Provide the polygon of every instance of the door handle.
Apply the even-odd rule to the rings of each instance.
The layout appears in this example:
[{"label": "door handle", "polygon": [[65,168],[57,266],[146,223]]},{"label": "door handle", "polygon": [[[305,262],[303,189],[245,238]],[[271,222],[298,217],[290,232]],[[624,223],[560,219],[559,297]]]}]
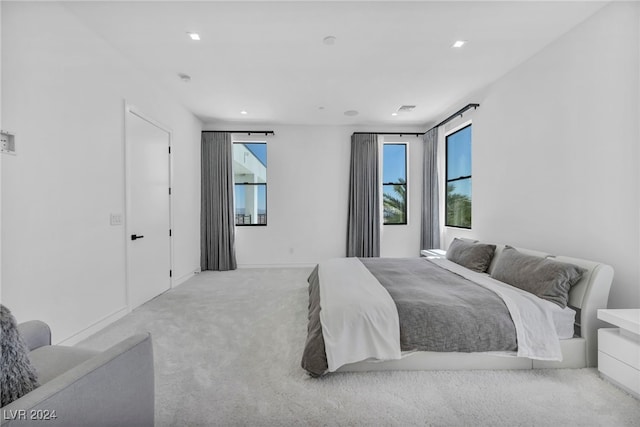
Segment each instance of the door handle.
[{"label": "door handle", "polygon": [[142,235],[138,235],[132,234],[131,236],[131,240],[135,240],[134,241],[138,239],[144,238],[144,236]]}]

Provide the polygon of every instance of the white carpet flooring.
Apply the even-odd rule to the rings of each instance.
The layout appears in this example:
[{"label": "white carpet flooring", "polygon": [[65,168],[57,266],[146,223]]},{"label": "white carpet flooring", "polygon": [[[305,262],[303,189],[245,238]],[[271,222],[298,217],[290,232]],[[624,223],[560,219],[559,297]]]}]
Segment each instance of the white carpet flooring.
[{"label": "white carpet flooring", "polygon": [[135,332],[150,331],[153,337],[156,378],[156,426],[328,426],[341,425],[410,426],[640,426],[640,401],[601,379],[596,369],[537,370],[529,371],[471,371],[393,372],[332,374],[320,379],[311,379],[299,366],[306,335],[308,294],[306,279],[311,269],[270,268],[266,269],[242,269],[230,272],[204,272],[146,304],[78,345],[94,349],[104,349]]}]

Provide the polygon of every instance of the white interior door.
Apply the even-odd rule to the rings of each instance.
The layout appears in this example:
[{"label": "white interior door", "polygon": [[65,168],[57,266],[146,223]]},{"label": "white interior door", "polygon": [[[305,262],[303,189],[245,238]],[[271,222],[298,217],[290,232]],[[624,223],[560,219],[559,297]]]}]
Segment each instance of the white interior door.
[{"label": "white interior door", "polygon": [[129,307],[133,309],[169,289],[171,285],[170,200],[170,132],[128,106],[125,121],[127,215],[126,219],[127,259],[127,276]]}]

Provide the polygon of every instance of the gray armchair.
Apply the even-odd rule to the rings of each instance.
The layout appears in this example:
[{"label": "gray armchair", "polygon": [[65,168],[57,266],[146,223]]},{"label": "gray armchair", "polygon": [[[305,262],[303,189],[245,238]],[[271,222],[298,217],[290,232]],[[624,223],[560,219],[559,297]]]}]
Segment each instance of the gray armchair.
[{"label": "gray armchair", "polygon": [[34,425],[59,426],[154,426],[154,378],[153,355],[151,337],[148,333],[131,336],[103,352],[94,351],[73,347],[51,345],[51,331],[44,322],[32,321],[18,325],[19,330],[29,349],[29,357],[38,373],[39,387],[2,408],[1,423],[2,427]]}]

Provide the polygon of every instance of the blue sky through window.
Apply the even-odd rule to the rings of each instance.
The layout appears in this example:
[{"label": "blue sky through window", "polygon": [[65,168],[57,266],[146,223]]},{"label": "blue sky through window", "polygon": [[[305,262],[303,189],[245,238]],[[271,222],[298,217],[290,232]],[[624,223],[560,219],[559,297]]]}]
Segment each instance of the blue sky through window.
[{"label": "blue sky through window", "polygon": [[449,226],[465,228],[471,228],[472,220],[472,185],[471,130],[471,124],[450,134],[446,138],[446,180],[446,225]]},{"label": "blue sky through window", "polygon": [[447,180],[455,179],[464,176],[471,176],[471,126],[468,126],[453,134],[447,136]]},{"label": "blue sky through window", "polygon": [[267,165],[267,143],[244,143],[245,147],[259,159],[261,163],[265,166]]},{"label": "blue sky through window", "polygon": [[400,182],[400,179],[406,181],[406,144],[383,144],[383,183],[396,183]]}]

